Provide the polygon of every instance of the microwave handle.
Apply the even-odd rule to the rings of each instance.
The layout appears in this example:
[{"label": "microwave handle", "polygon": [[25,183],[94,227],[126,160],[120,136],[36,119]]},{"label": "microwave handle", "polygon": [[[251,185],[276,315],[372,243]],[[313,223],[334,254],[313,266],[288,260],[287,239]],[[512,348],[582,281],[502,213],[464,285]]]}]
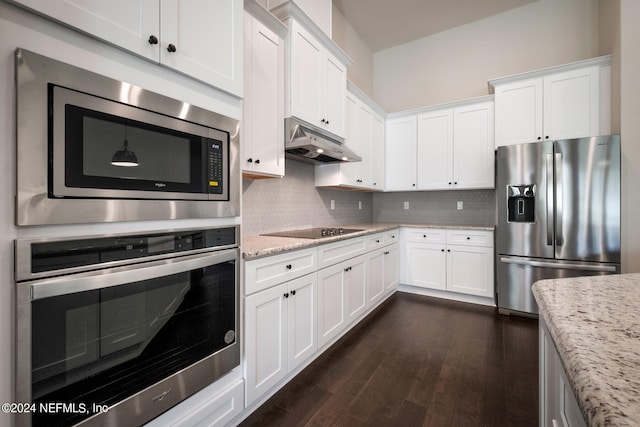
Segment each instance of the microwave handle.
[{"label": "microwave handle", "polygon": [[228,249],[220,251],[197,254],[176,258],[172,258],[125,266],[99,270],[85,273],[49,278],[22,284],[17,286],[30,286],[31,292],[31,300],[35,300],[73,293],[108,288],[114,286],[171,275],[227,262],[239,260],[239,249]]}]

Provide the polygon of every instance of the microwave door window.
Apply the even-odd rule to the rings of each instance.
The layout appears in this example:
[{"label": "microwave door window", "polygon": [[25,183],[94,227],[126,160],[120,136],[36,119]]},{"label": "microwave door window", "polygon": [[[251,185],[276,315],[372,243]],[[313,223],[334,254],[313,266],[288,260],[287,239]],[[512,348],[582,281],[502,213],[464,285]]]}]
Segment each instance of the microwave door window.
[{"label": "microwave door window", "polygon": [[[204,172],[200,161],[204,139],[200,136],[173,130],[67,104],[65,133],[65,186],[69,188],[85,188],[163,192],[203,193],[202,177]],[[135,164],[131,163],[125,164],[135,158]]]}]

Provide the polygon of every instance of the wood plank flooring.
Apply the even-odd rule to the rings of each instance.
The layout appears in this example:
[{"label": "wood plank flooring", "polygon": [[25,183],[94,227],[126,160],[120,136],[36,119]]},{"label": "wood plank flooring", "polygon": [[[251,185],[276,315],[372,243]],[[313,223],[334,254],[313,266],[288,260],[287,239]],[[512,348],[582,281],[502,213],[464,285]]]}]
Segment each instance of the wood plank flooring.
[{"label": "wood plank flooring", "polygon": [[398,292],[369,317],[342,338],[243,422],[242,426],[393,426],[538,426],[538,320],[499,315],[495,308],[472,305]]}]

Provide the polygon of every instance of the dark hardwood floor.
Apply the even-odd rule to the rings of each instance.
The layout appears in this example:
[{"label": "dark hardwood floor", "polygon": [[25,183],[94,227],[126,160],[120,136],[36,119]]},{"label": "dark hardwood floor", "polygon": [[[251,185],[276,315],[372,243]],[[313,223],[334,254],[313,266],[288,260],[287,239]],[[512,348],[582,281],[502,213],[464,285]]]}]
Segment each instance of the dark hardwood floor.
[{"label": "dark hardwood floor", "polygon": [[538,426],[538,322],[534,319],[498,315],[496,309],[397,292],[374,313],[342,338],[243,422],[242,426],[516,426]]}]

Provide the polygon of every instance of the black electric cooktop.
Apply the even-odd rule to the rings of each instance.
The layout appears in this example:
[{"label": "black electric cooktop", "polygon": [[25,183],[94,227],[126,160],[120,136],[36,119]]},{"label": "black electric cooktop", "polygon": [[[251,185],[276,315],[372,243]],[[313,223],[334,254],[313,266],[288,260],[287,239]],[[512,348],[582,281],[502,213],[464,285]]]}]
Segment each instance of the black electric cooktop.
[{"label": "black electric cooktop", "polygon": [[315,227],[317,228],[312,228],[293,230],[271,233],[265,233],[264,236],[273,236],[297,238],[314,239],[319,239],[336,236],[345,235],[361,231],[364,231],[360,229],[336,228]]}]

